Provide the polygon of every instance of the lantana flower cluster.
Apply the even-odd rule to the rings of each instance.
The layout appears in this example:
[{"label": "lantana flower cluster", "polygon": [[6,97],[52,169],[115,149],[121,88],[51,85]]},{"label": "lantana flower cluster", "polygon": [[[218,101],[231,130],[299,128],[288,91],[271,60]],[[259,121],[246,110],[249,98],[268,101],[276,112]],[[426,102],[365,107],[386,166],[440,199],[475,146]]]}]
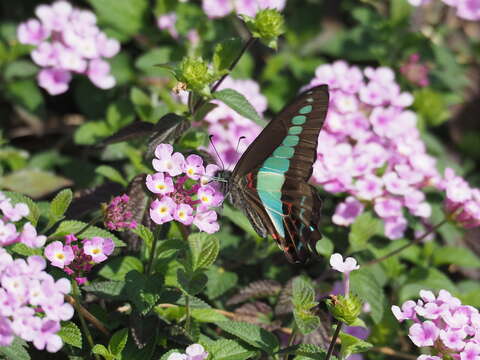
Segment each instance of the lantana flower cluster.
[{"label": "lantana flower cluster", "polygon": [[35,11],[37,17],[20,24],[17,30],[17,36],[20,43],[36,46],[31,53],[32,60],[43,69],[38,74],[38,84],[52,95],[57,95],[67,91],[72,77],[72,73],[76,73],[86,75],[94,85],[102,89],[112,88],[115,84],[115,79],[110,73],[110,64],[103,59],[113,57],[120,51],[120,45],[118,41],[109,37],[97,27],[95,14],[88,10],[75,9],[68,1],[58,1],[50,5],[39,5]]},{"label": "lantana flower cluster", "polygon": [[150,217],[156,224],[162,224],[175,220],[187,226],[194,224],[202,231],[209,233],[218,232],[217,213],[212,208],[220,205],[223,200],[223,195],[216,183],[211,181],[219,169],[217,165],[211,164],[204,167],[203,159],[194,153],[185,158],[180,152],[173,152],[173,147],[169,144],[159,144],[156,149],[155,154],[156,158],[152,161],[153,167],[157,172],[146,177],[146,187],[158,197],[152,203],[150,209]]},{"label": "lantana flower cluster", "polygon": [[239,14],[250,16],[255,16],[258,11],[264,9],[275,9],[280,11],[283,10],[286,4],[286,0],[214,0],[203,0],[202,7],[204,11],[209,18],[218,18],[226,16],[234,11]]},{"label": "lantana flower cluster", "polygon": [[178,352],[174,352],[170,354],[167,360],[203,360],[207,358],[209,353],[205,350],[203,346],[199,344],[193,344],[189,346],[188,346],[185,351],[187,353],[183,354]]},{"label": "lantana flower cluster", "polygon": [[37,234],[35,227],[29,222],[24,223],[21,232],[19,229],[21,220],[25,217],[29,215],[29,209],[27,205],[23,203],[12,204],[11,200],[6,197],[1,191],[0,194],[0,210],[2,215],[0,218],[0,247],[5,247],[17,243],[22,243],[31,248],[40,248],[46,243],[46,236]]},{"label": "lantana flower cluster", "polygon": [[[480,20],[480,2],[475,0],[442,0],[443,3],[454,8],[456,11],[457,16],[463,19],[473,21]],[[416,6],[420,6],[425,5],[431,2],[433,0],[408,0],[411,5]]]},{"label": "lantana flower cluster", "polygon": [[392,312],[399,322],[409,320],[415,323],[409,327],[409,337],[417,347],[432,347],[432,355],[422,355],[417,358],[420,360],[439,360],[449,358],[464,360],[477,359],[480,355],[480,315],[478,310],[471,306],[463,305],[459,299],[454,297],[446,290],[440,290],[437,297],[433,292],[426,290],[420,290],[420,299],[416,302],[412,300],[407,301],[400,307],[392,305]]},{"label": "lantana flower cluster", "polygon": [[422,188],[438,183],[439,175],[436,169],[434,158],[428,155],[416,125],[416,114],[406,108],[414,102],[412,95],[402,91],[396,82],[394,73],[390,68],[384,67],[375,68],[367,67],[364,71],[341,60],[331,64],[323,64],[316,69],[315,77],[307,87],[328,83],[331,97],[327,118],[319,137],[318,158],[313,168],[313,181],[321,185],[327,191],[333,193],[345,193],[349,195],[344,202],[338,205],[332,220],[338,225],[349,226],[368,204],[372,205],[376,213],[384,222],[386,236],[392,239],[401,237],[408,225],[403,213],[405,209],[415,216],[427,219],[431,214],[431,207],[426,201]]},{"label": "lantana flower cluster", "polygon": [[93,266],[104,261],[112,254],[115,247],[113,240],[109,238],[95,237],[88,239],[79,240],[75,235],[70,234],[65,237],[65,243],[58,241],[53,241],[46,246],[44,251],[45,257],[52,263],[50,265],[63,269],[65,273],[75,278],[78,284],[84,284],[87,279],[85,275],[91,270]]},{"label": "lantana flower cluster", "polygon": [[45,349],[50,352],[57,352],[63,345],[61,338],[57,334],[61,327],[60,322],[73,318],[74,311],[71,305],[65,302],[64,295],[69,293],[71,289],[70,282],[64,278],[55,281],[53,277],[45,272],[46,260],[40,256],[31,256],[26,259],[15,259],[4,249],[0,247],[0,346],[9,346],[16,336],[32,343],[39,350]]},{"label": "lantana flower cluster", "polygon": [[104,206],[104,223],[106,227],[110,230],[115,230],[120,231],[126,229],[133,229],[137,227],[137,222],[133,218],[133,214],[128,207],[128,203],[130,199],[127,194],[122,194],[122,195],[114,197],[109,204]]}]

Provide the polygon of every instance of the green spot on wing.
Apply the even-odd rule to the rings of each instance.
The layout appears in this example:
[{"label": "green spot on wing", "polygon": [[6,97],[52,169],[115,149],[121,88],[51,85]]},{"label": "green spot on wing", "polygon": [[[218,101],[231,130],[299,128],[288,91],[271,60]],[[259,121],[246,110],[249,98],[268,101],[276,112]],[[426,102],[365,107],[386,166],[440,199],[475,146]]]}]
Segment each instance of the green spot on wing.
[{"label": "green spot on wing", "polygon": [[289,129],[288,134],[291,135],[297,135],[301,133],[302,131],[302,127],[300,126],[293,126]]},{"label": "green spot on wing", "polygon": [[295,125],[301,125],[305,123],[307,119],[307,117],[303,115],[298,115],[292,118],[292,123]]},{"label": "green spot on wing", "polygon": [[261,167],[260,171],[266,171],[266,172],[270,171],[280,173],[284,173],[288,170],[290,161],[288,159],[271,157],[264,161],[262,168]]},{"label": "green spot on wing", "polygon": [[300,115],[301,114],[307,114],[311,112],[312,110],[312,105],[307,105],[303,107],[299,110]]},{"label": "green spot on wing", "polygon": [[288,146],[291,147],[296,146],[299,142],[299,136],[291,135],[289,135],[285,137],[282,143],[282,145]]},{"label": "green spot on wing", "polygon": [[273,152],[273,156],[277,158],[285,158],[289,159],[293,157],[294,152],[294,148],[292,147],[284,146],[280,146]]}]

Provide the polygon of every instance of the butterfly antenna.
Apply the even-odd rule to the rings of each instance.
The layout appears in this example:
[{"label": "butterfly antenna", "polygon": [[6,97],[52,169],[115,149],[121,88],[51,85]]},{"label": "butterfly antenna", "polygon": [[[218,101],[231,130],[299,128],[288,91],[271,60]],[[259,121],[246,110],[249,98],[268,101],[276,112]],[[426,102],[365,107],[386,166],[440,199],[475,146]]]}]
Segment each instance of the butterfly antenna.
[{"label": "butterfly antenna", "polygon": [[212,139],[213,137],[213,135],[209,135],[209,141],[213,148],[216,154],[218,159],[222,166],[222,171],[226,170],[225,169],[225,167],[224,163],[217,150]]},{"label": "butterfly antenna", "polygon": [[[235,153],[238,153],[239,146],[241,141],[245,139],[246,138],[245,136],[241,136],[238,140],[237,143]],[[230,169],[229,169],[230,171],[232,170]]]}]

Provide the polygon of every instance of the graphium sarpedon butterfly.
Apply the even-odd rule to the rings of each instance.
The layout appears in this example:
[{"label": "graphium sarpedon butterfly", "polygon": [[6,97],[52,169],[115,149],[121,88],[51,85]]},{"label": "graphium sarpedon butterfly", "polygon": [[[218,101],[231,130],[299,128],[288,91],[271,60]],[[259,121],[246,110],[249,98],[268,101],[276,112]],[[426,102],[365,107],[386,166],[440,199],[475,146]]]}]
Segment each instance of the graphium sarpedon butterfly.
[{"label": "graphium sarpedon butterfly", "polygon": [[276,241],[290,262],[306,262],[311,252],[316,253],[315,246],[321,235],[318,229],[321,207],[321,201],[315,188],[307,183],[312,173],[312,166],[315,160],[319,133],[325,120],[329,101],[328,85],[320,85],[304,92],[282,110],[264,129],[243,154],[231,174],[225,173],[220,176],[227,180],[225,192],[230,202],[237,208],[241,208],[258,234],[264,238],[270,234]]}]

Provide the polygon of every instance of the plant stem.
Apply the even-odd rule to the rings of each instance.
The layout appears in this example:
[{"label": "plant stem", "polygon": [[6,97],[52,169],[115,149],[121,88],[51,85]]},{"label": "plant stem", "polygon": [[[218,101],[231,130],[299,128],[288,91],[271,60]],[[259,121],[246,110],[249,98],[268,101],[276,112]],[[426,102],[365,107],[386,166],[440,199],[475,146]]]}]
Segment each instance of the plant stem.
[{"label": "plant stem", "polygon": [[[89,330],[81,309],[81,307],[80,290],[76,281],[72,279],[72,286],[73,296],[75,300],[74,306],[80,319],[81,324],[83,331],[88,343],[89,343],[91,349],[93,349],[94,345],[95,345],[91,334]],[[100,360],[97,354],[93,354],[96,360]]]},{"label": "plant stem", "polygon": [[65,295],[65,300],[76,308],[77,304],[79,308],[77,311],[82,314],[87,321],[88,321],[106,336],[110,338],[110,334],[108,330],[97,318],[81,305],[77,303],[77,302],[73,297],[69,295]]},{"label": "plant stem", "polygon": [[420,242],[428,236],[437,230],[449,220],[445,218],[423,234],[409,243],[377,259],[372,260],[362,265],[363,266],[370,266],[381,262],[400,253],[411,246]]},{"label": "plant stem", "polygon": [[[292,346],[293,343],[295,339],[297,332],[297,327],[295,323],[292,328],[292,330],[290,334],[288,339],[287,348],[291,346]],[[283,360],[288,360],[288,355],[290,354],[286,353],[283,358]]]},{"label": "plant stem", "polygon": [[[230,65],[228,69],[228,72],[221,77],[213,86],[211,89],[211,93],[214,93],[225,79],[227,77],[237,64],[243,55],[249,47],[253,44],[256,39],[251,36],[249,38],[242,48],[237,56]],[[202,98],[200,98],[193,107],[192,112],[192,114],[196,114],[194,113],[204,104],[205,100]]]},{"label": "plant stem", "polygon": [[168,224],[164,224],[161,228],[159,233],[158,234],[154,233],[154,238],[152,242],[152,245],[150,250],[149,259],[146,270],[146,274],[149,275],[151,274],[155,257],[155,252],[159,237],[160,238],[165,238],[169,229],[169,225]]},{"label": "plant stem", "polygon": [[336,328],[335,332],[332,338],[326,355],[325,360],[330,360],[331,356],[332,356],[333,350],[340,332],[342,327],[343,323],[339,321]]},{"label": "plant stem", "polygon": [[190,313],[190,298],[188,294],[185,294],[185,299],[186,317],[185,326],[185,330],[188,335],[190,335],[191,318]]}]

